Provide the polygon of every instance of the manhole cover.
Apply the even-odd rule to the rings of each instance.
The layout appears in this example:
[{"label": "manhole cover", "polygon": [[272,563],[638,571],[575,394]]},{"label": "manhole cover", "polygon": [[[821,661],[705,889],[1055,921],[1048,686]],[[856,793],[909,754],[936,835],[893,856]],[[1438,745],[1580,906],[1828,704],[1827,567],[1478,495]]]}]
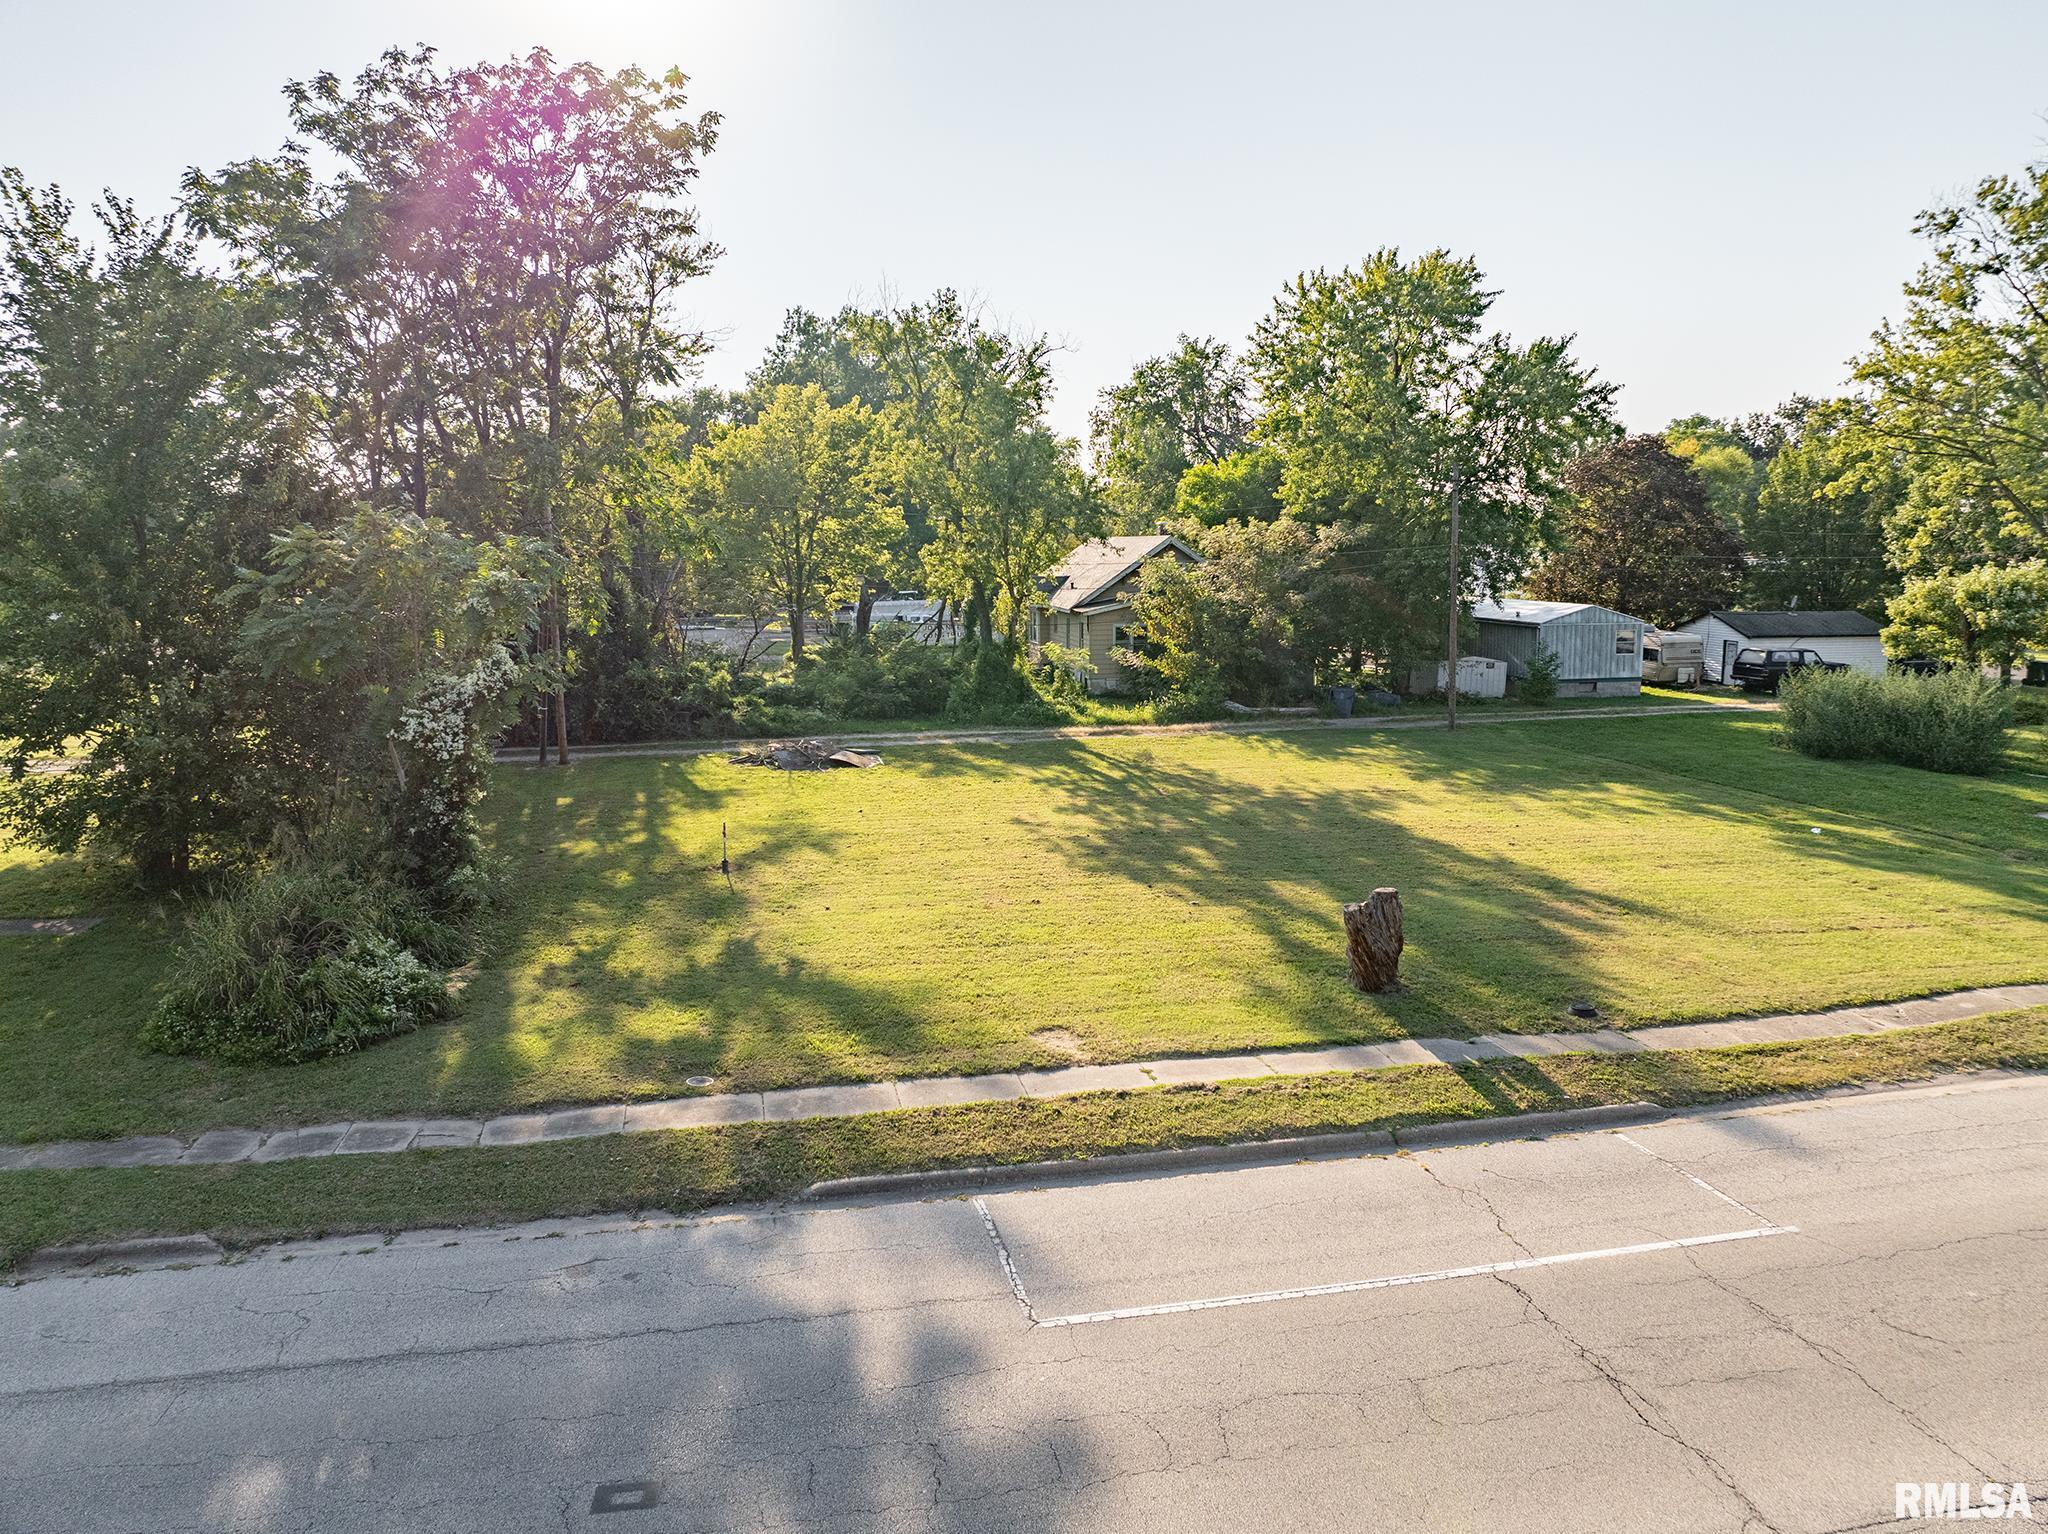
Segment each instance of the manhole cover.
[{"label": "manhole cover", "polygon": [[1572,1003],[1568,1008],[1569,1013],[1576,1018],[1585,1019],[1593,1019],[1599,1016],[1598,1008],[1590,1002],[1581,1001]]},{"label": "manhole cover", "polygon": [[686,1078],[686,1085],[699,1088],[713,1085],[715,1078],[699,1075]]},{"label": "manhole cover", "polygon": [[651,1481],[629,1481],[603,1484],[596,1487],[590,1507],[591,1514],[603,1514],[650,1509],[659,1505],[660,1492],[658,1483]]}]

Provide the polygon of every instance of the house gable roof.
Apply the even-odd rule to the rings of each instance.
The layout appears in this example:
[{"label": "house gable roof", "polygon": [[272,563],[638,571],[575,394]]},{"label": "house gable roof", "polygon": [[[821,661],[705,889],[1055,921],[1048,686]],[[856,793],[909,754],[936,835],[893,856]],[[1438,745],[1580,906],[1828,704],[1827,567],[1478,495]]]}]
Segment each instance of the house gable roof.
[{"label": "house gable roof", "polygon": [[1747,639],[1878,637],[1883,626],[1865,614],[1853,611],[1737,611],[1715,610],[1691,621],[1698,623],[1713,618]]},{"label": "house gable roof", "polygon": [[1092,540],[1077,547],[1060,564],[1047,571],[1041,582],[1049,606],[1055,610],[1073,612],[1100,601],[1104,594],[1150,558],[1171,548],[1192,562],[1200,562],[1200,554],[1169,534],[1115,536]]},{"label": "house gable roof", "polygon": [[1474,602],[1472,616],[1481,621],[1537,626],[1554,619],[1596,608],[1596,604],[1540,601],[1536,600],[1511,598],[1498,600]]}]

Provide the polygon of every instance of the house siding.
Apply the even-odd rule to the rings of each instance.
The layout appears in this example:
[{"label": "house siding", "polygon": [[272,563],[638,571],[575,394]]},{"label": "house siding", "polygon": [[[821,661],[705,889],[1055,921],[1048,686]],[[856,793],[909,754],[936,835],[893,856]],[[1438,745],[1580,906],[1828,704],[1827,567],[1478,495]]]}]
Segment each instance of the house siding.
[{"label": "house siding", "polygon": [[[1642,620],[1610,609],[1591,607],[1532,624],[1480,619],[1473,653],[1509,662],[1513,675],[1521,676],[1540,645],[1559,656],[1559,690],[1568,694],[1639,692],[1640,688],[1642,635],[1648,626]],[[1626,652],[1616,651],[1617,631],[1630,630],[1634,640]]]},{"label": "house siding", "polygon": [[1882,674],[1888,662],[1879,636],[1797,636],[1784,638],[1750,639],[1720,620],[1708,617],[1681,630],[1702,640],[1706,680],[1724,683],[1727,660],[1744,648],[1812,649],[1828,661],[1845,664],[1862,673],[1874,675]]}]

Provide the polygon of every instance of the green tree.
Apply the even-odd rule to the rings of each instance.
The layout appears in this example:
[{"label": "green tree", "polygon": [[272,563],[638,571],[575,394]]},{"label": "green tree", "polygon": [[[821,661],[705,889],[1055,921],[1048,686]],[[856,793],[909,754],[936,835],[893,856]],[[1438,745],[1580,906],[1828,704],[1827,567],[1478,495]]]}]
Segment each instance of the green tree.
[{"label": "green tree", "polygon": [[1090,417],[1091,444],[1107,502],[1128,531],[1146,531],[1173,513],[1181,479],[1193,466],[1218,464],[1245,449],[1251,430],[1250,380],[1223,342],[1181,335],[1173,352],[1140,363],[1125,383],[1104,390]]},{"label": "green tree", "polygon": [[1879,617],[1898,582],[1886,563],[1885,523],[1902,502],[1907,485],[1897,454],[1867,431],[1867,409],[1858,401],[1839,401],[1812,407],[1797,434],[1769,461],[1754,505],[1743,524],[1750,559],[1743,583],[1743,602],[1762,609],[1860,610]]},{"label": "green tree", "polygon": [[1924,576],[1984,563],[2026,560],[2048,554],[2048,165],[2035,164],[2017,176],[1989,176],[1967,201],[1925,211],[1914,230],[1933,247],[1931,256],[1905,288],[1905,314],[1881,326],[1854,373],[1871,391],[1870,433],[1903,459],[1910,483],[1906,502],[1889,520],[1890,551],[1894,565],[1909,576]]},{"label": "green tree", "polygon": [[2007,566],[1980,565],[1961,571],[1908,578],[1902,591],[1888,602],[1889,623],[1883,634],[1887,650],[1894,655],[1929,655],[1971,667],[1996,665],[2002,681],[2009,681],[2014,664],[2029,652],[2048,646],[2048,561],[2034,559]]},{"label": "green tree", "polygon": [[444,917],[466,917],[481,905],[481,839],[474,814],[487,785],[490,751],[524,679],[513,655],[529,643],[539,620],[540,603],[555,574],[553,549],[542,539],[468,537],[410,513],[363,508],[331,529],[298,526],[274,537],[263,571],[249,573],[236,595],[254,599],[242,628],[244,649],[268,675],[299,682],[275,732],[332,787],[327,812],[343,822],[367,819],[379,826],[396,875]]},{"label": "green tree", "polygon": [[1307,273],[1288,286],[1256,331],[1248,362],[1264,408],[1255,435],[1283,457],[1282,498],[1291,514],[1311,521],[1351,523],[1350,558],[1369,566],[1377,597],[1354,610],[1370,626],[1351,637],[1350,648],[1396,667],[1441,655],[1447,584],[1448,524],[1454,499],[1460,509],[1459,589],[1497,589],[1529,565],[1551,519],[1566,503],[1562,472],[1582,451],[1613,437],[1613,389],[1572,358],[1569,338],[1543,338],[1521,347],[1484,325],[1494,299],[1474,262],[1437,251],[1407,263],[1388,248],[1348,271]]},{"label": "green tree", "polygon": [[1669,627],[1731,603],[1743,577],[1743,549],[1737,534],[1708,500],[1698,476],[1658,435],[1634,436],[1583,456],[1566,471],[1565,484],[1573,497],[1559,527],[1560,548],[1538,567],[1527,584],[1532,595],[1546,600],[1595,603]]},{"label": "green tree", "polygon": [[[0,173],[0,415],[8,447],[0,469],[0,745],[6,822],[34,843],[68,852],[89,836],[129,857],[147,883],[177,882],[209,853],[232,857],[263,843],[290,796],[291,777],[268,741],[266,686],[241,650],[237,631],[246,606],[232,591],[238,563],[258,561],[286,502],[319,499],[294,480],[289,426],[290,352],[263,297],[201,273],[192,238],[176,220],[143,220],[129,204],[109,199],[97,208],[101,250],[73,234],[73,208],[57,191],[35,192],[12,170]],[[30,758],[82,740],[85,763],[67,774],[29,774]]]},{"label": "green tree", "polygon": [[875,424],[872,412],[857,403],[833,406],[818,386],[777,385],[754,422],[714,429],[709,441],[689,459],[692,500],[702,509],[708,537],[729,569],[752,572],[764,594],[775,601],[790,624],[793,661],[804,661],[804,623],[856,594],[864,574],[882,564],[903,530],[902,510],[883,496],[872,474]]},{"label": "green tree", "polygon": [[1193,463],[1182,475],[1174,495],[1173,510],[1177,519],[1214,527],[1233,520],[1272,520],[1285,510],[1281,497],[1283,465],[1279,455],[1270,449],[1254,446],[1211,463]]},{"label": "green tree", "polygon": [[[351,493],[379,507],[404,507],[474,533],[541,535],[565,552],[565,581],[549,598],[545,645],[560,663],[572,621],[605,611],[601,577],[607,565],[630,572],[624,611],[644,649],[652,572],[639,497],[605,492],[607,475],[634,473],[654,397],[680,380],[705,343],[674,321],[675,293],[717,257],[687,200],[701,157],[715,142],[717,115],[687,116],[684,76],[558,64],[543,49],[511,62],[444,71],[424,48],[387,53],[348,86],[329,73],[287,87],[294,138],[278,155],[187,178],[187,200],[202,230],[227,242],[245,269],[296,306],[296,332],[320,373],[327,462]],[[558,663],[554,721],[566,758],[566,706]]]},{"label": "green tree", "polygon": [[1661,433],[1671,452],[1688,464],[1698,478],[1709,503],[1731,528],[1740,532],[1748,527],[1768,465],[1798,427],[1798,415],[1787,418],[1787,412],[1799,411],[1806,401],[1796,400],[1776,413],[1726,421],[1698,414],[1675,420]]}]

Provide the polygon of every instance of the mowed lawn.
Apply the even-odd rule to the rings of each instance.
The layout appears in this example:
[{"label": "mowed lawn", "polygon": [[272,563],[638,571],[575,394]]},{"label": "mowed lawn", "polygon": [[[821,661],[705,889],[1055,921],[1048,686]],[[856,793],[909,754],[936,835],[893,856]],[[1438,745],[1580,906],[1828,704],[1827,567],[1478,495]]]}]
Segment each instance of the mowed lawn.
[{"label": "mowed lawn", "polygon": [[[145,1055],[132,1040],[175,918],[116,902],[71,865],[0,851],[0,915],[112,914],[107,925],[74,939],[0,939],[0,1139],[487,1109],[675,1093],[696,1073],[726,1089],[1362,1040],[1571,1026],[1565,1007],[1584,998],[1621,1026],[1831,1005],[2048,976],[2048,778],[1958,779],[1875,765],[1812,762],[1780,746],[1768,716],[1732,715],[1498,725],[1468,730],[1110,738],[980,747],[892,746],[880,770],[787,776],[707,758],[587,761],[564,773],[505,768],[489,811],[507,879],[501,931],[456,1020],[348,1059],[295,1070],[245,1070]],[[1407,995],[1364,999],[1346,987],[1338,907],[1384,884],[1400,887],[1408,916]],[[718,871],[721,825],[730,832],[731,884]]]}]

